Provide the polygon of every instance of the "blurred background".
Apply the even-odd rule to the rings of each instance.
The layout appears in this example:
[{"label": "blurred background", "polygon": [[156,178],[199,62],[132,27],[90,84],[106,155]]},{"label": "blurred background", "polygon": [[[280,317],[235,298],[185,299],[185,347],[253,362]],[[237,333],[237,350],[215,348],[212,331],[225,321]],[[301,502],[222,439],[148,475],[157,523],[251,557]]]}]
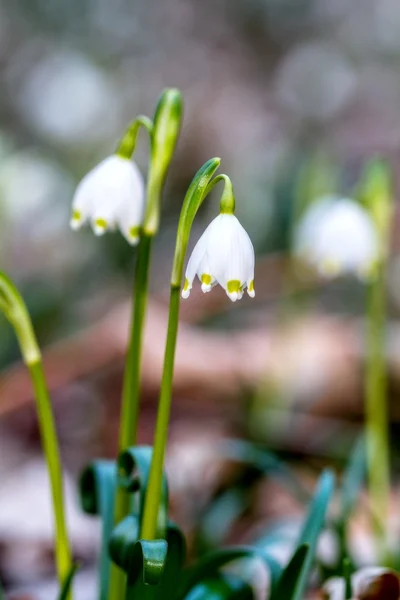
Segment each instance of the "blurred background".
[{"label": "blurred background", "polygon": [[[173,514],[191,537],[224,485],[241,482],[242,472],[218,458],[217,442],[231,435],[265,445],[290,461],[306,483],[312,482],[322,463],[342,464],[362,422],[362,393],[364,286],[352,277],[327,283],[290,266],[291,217],[299,198],[321,192],[353,193],[366,160],[378,152],[390,161],[396,183],[400,145],[400,4],[395,0],[202,0],[130,1],[126,0],[0,0],[0,265],[22,288],[43,348],[67,475],[70,519],[75,552],[88,568],[83,585],[93,586],[91,571],[98,541],[96,524],[80,514],[74,482],[83,466],[94,457],[115,457],[123,363],[128,331],[135,252],[118,233],[97,240],[88,228],[74,235],[69,227],[71,199],[78,180],[113,149],[128,123],[139,113],[152,115],[161,90],[168,85],[181,88],[185,102],[183,129],[165,190],[162,222],[152,261],[151,292],[144,349],[141,442],[151,443],[165,337],[169,279],[178,215],[186,188],[200,165],[211,156],[222,156],[223,171],[231,176],[236,191],[238,216],[256,245],[256,298],[232,305],[220,288],[203,297],[198,286],[183,306],[176,365],[175,392],[167,467],[170,480]],[[0,575],[10,589],[34,591],[39,597],[53,597],[50,507],[30,384],[21,362],[15,337],[5,320],[0,319]],[[218,542],[249,539],[263,522],[299,511],[299,505],[273,481],[260,482],[232,531],[211,532]],[[390,320],[388,351],[393,440],[400,414],[396,400],[400,392],[399,263],[395,216],[392,254],[388,276]],[[217,197],[204,205],[192,232],[191,247],[217,211]],[[146,136],[140,138],[136,158],[145,175],[148,147]],[[366,552],[361,525],[355,543]]]}]

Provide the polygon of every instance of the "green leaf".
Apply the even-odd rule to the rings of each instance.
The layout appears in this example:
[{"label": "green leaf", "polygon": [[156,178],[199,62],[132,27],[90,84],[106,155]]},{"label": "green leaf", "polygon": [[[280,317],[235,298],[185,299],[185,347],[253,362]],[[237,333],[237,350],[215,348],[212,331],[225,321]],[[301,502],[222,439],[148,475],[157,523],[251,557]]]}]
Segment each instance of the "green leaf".
[{"label": "green leaf", "polygon": [[329,471],[324,471],[319,480],[316,491],[310,504],[308,512],[298,541],[298,545],[308,544],[309,548],[300,576],[297,583],[295,592],[290,600],[302,600],[306,589],[307,583],[311,570],[316,550],[318,538],[323,527],[328,506],[334,491],[334,475]]},{"label": "green leaf", "polygon": [[224,456],[230,459],[248,464],[260,470],[260,472],[278,479],[289,489],[293,495],[303,502],[309,501],[310,495],[308,491],[300,480],[289,467],[271,452],[258,448],[253,444],[245,441],[232,439],[225,441],[221,444],[221,449]]},{"label": "green leaf", "polygon": [[300,581],[306,562],[309,551],[309,547],[308,544],[302,544],[298,546],[288,564],[285,568],[273,593],[272,600],[291,600],[295,597],[296,589]]},{"label": "green leaf", "polygon": [[[71,587],[73,579],[79,567],[79,565],[77,564],[73,564],[65,580],[61,590],[58,597],[58,600],[67,600]],[[2,596],[0,591],[0,600],[1,600]]]},{"label": "green leaf", "polygon": [[235,576],[222,574],[217,578],[210,578],[203,581],[194,587],[185,598],[185,600],[254,600],[254,595],[251,586],[246,582]]},{"label": "green leaf", "polygon": [[207,578],[216,576],[223,567],[232,562],[241,559],[261,559],[271,575],[271,585],[274,587],[279,578],[281,571],[280,565],[269,555],[261,549],[254,547],[241,546],[239,547],[228,548],[213,552],[205,556],[195,565],[188,570],[184,578],[181,590],[177,596],[178,600],[183,600],[190,591],[193,588]]},{"label": "green leaf", "polygon": [[367,467],[365,440],[364,435],[360,435],[355,445],[346,469],[343,476],[340,492],[340,520],[346,522],[349,518],[359,494],[362,486],[365,480]]},{"label": "green leaf", "polygon": [[182,567],[185,556],[185,545],[184,536],[177,526],[172,523],[168,527],[166,540],[135,541],[135,527],[133,523],[131,532],[129,532],[129,517],[115,528],[110,545],[110,551],[114,559],[128,574],[126,597],[127,600],[171,599],[176,597],[179,581],[181,577]]},{"label": "green leaf", "polygon": [[352,597],[353,599],[352,586],[351,578],[352,570],[352,566],[350,561],[347,557],[343,561],[343,576],[345,583],[345,599],[347,600],[351,600]]},{"label": "green leaf", "polygon": [[107,600],[108,594],[108,588],[111,564],[108,552],[108,545],[113,526],[114,510],[114,499],[117,482],[116,473],[116,467],[114,461],[96,460],[82,472],[79,483],[80,497],[83,510],[90,515],[97,515],[101,517],[102,523],[102,539],[99,563],[99,594],[100,600]]},{"label": "green leaf", "polygon": [[[146,494],[149,479],[153,447],[141,446],[139,447],[132,447],[121,453],[118,459],[118,484],[128,492],[137,496],[137,498],[133,498],[134,514],[138,516],[139,532],[143,514]],[[162,538],[166,537],[168,522],[168,489],[166,476],[163,474],[162,493],[158,517],[157,537]]]}]

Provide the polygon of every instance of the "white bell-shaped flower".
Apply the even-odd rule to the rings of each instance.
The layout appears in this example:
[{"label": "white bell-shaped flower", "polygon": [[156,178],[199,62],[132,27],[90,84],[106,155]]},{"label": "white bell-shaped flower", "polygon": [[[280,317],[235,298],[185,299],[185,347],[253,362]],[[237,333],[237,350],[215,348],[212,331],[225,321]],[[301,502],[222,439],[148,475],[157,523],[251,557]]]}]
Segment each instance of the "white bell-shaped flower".
[{"label": "white bell-shaped flower", "polygon": [[294,235],[294,251],[297,256],[317,268],[322,276],[333,277],[341,273],[352,272],[363,278],[369,278],[378,257],[378,236],[372,219],[367,211],[357,203],[350,199],[331,196],[326,196],[312,204],[298,224]]},{"label": "white bell-shaped flower", "polygon": [[218,283],[225,289],[228,296],[233,302],[242,298],[243,292],[246,287],[249,296],[254,297],[254,267],[255,259],[253,245],[247,233],[233,214],[227,214],[223,213],[216,217],[207,228],[197,243],[188,262],[184,287],[182,291],[182,298],[188,298],[196,273],[201,283],[202,292],[208,292]]},{"label": "white bell-shaped flower", "polygon": [[118,228],[130,244],[134,245],[138,243],[144,213],[145,201],[145,188],[142,176],[138,168],[134,162],[115,154],[105,159],[86,175],[78,185],[73,199],[71,225],[72,229],[76,230],[89,221],[95,234],[102,235],[108,230],[114,230]]}]

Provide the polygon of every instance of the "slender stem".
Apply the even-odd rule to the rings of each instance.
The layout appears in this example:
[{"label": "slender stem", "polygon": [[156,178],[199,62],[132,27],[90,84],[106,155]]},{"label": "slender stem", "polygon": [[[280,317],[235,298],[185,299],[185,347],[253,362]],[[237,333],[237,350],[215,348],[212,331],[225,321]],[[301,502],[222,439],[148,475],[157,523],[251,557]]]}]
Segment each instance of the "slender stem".
[{"label": "slender stem", "polygon": [[[123,383],[119,444],[119,452],[136,443],[140,400],[140,382],[142,351],[142,342],[148,295],[148,280],[152,241],[152,236],[142,235],[139,245],[135,276],[134,291],[134,297],[130,336]],[[126,574],[113,562],[111,565],[109,590],[110,600],[118,600],[124,596],[126,583]],[[129,494],[119,486],[116,491],[114,519],[116,525],[129,513]]]},{"label": "slender stem", "polygon": [[[142,538],[150,540],[156,536],[157,530],[157,520],[160,503],[163,472],[163,465],[166,447],[171,404],[176,342],[179,322],[180,292],[184,261],[192,223],[197,211],[212,187],[209,186],[211,180],[220,163],[220,159],[215,158],[208,161],[201,167],[193,179],[185,196],[179,220],[171,278],[171,286],[169,312],[166,344],[164,358],[164,363],[153,448],[153,452],[148,484],[146,492],[145,503],[140,533]],[[225,183],[229,186],[231,181],[225,175]]]},{"label": "slender stem", "polygon": [[28,366],[35,392],[37,411],[42,441],[50,479],[55,523],[55,540],[56,546],[55,551],[58,576],[61,585],[64,583],[71,569],[72,563],[72,557],[67,532],[64,504],[63,492],[62,471],[56,431],[52,409],[41,360],[28,364]]},{"label": "slender stem", "polygon": [[367,361],[366,384],[366,427],[369,486],[369,494],[374,525],[377,550],[381,559],[386,557],[386,532],[389,503],[390,482],[388,424],[387,391],[387,379],[385,359],[385,336],[386,302],[384,267],[384,261],[381,259],[376,279],[369,284],[367,303]]},{"label": "slender stem", "polygon": [[180,286],[171,285],[171,289],[166,347],[165,352],[164,365],[158,411],[151,467],[146,495],[146,500],[142,522],[141,537],[148,540],[153,539],[156,535],[156,526],[159,507],[165,450],[167,441],[171,402],[175,352],[178,328],[180,300]]},{"label": "slender stem", "polygon": [[152,237],[143,234],[139,244],[134,286],[134,297],[130,336],[123,383],[121,416],[119,442],[119,452],[136,443],[139,408],[141,360],[142,356],[142,341],[147,302],[149,269],[152,241]]}]

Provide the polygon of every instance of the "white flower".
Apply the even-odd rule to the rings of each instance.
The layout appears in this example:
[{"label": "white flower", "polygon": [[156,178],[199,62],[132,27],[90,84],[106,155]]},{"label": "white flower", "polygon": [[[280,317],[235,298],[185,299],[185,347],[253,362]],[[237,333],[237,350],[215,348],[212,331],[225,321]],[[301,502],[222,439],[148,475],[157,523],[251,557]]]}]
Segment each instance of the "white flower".
[{"label": "white flower", "polygon": [[[400,586],[400,581],[397,573],[386,568],[380,567],[365,567],[355,572],[351,577],[351,585],[353,593],[353,599],[356,600],[367,595],[367,592],[371,590],[370,586],[375,585],[376,589],[380,589],[382,596],[386,598],[383,594],[385,588],[393,590],[393,597],[398,598],[398,593]],[[341,577],[332,577],[326,581],[323,588],[327,596],[327,600],[345,600],[346,596],[346,587],[345,580]],[[386,579],[386,587],[385,584],[385,577]]]},{"label": "white flower", "polygon": [[317,268],[322,275],[330,277],[346,272],[355,272],[362,278],[369,277],[378,256],[378,242],[377,233],[373,222],[368,212],[356,202],[350,199],[331,196],[326,196],[313,203],[307,211],[296,228],[294,242],[294,250],[297,255]]},{"label": "white flower", "polygon": [[145,188],[142,176],[136,164],[130,160],[117,155],[112,155],[100,163],[83,178],[76,190],[73,201],[71,224],[72,229],[76,230],[90,220],[95,235],[102,235],[108,230],[114,230],[118,228],[130,244],[137,244],[139,240],[140,229],[143,218],[145,202]]},{"label": "white flower", "polygon": [[218,283],[225,289],[229,298],[233,301],[242,298],[243,292],[246,287],[249,296],[254,297],[254,264],[255,260],[253,245],[247,233],[233,214],[223,214],[216,217],[207,228],[197,243],[188,262],[184,287],[182,291],[182,298],[188,298],[196,273],[202,284],[201,288],[204,293],[208,292]]}]

